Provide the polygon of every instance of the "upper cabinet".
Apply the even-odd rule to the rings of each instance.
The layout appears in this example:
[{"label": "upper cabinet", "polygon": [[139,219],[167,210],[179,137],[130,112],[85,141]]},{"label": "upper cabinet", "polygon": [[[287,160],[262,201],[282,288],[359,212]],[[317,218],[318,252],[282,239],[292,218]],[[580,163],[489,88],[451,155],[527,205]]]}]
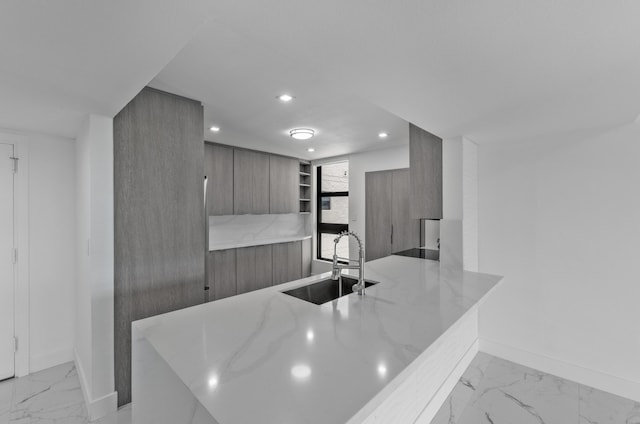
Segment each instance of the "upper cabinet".
[{"label": "upper cabinet", "polygon": [[207,177],[207,216],[258,214],[285,214],[310,212],[311,177],[310,164],[294,158],[228,146],[205,141],[205,160],[204,173]]},{"label": "upper cabinet", "polygon": [[413,219],[442,219],[443,215],[442,174],[442,139],[410,123],[410,214]]},{"label": "upper cabinet", "polygon": [[368,261],[387,256],[391,254],[419,246],[420,240],[420,220],[410,218],[409,209],[409,169],[399,169],[395,170],[370,172],[365,173],[365,204],[366,220],[365,224],[366,260]]},{"label": "upper cabinet", "polygon": [[207,186],[207,216],[220,215],[229,215],[233,214],[234,208],[234,191],[233,187],[234,157],[234,148],[209,143],[205,143],[205,175],[208,177]]},{"label": "upper cabinet", "polygon": [[[270,206],[269,196],[270,185],[269,154],[248,150],[236,149],[234,151],[233,187],[234,199],[234,214],[268,214]],[[215,199],[210,199],[210,201],[215,201]]]},{"label": "upper cabinet", "polygon": [[269,198],[270,208],[269,213],[273,214],[286,213],[295,213],[299,212],[299,161],[296,159],[274,155],[269,155],[270,167],[270,194]]}]

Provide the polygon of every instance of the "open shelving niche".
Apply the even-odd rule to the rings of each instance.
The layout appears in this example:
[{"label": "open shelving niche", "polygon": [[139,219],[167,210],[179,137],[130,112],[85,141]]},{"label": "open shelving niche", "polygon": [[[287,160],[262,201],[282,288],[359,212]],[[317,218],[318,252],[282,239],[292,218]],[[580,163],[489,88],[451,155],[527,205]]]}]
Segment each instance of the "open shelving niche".
[{"label": "open shelving niche", "polygon": [[299,212],[307,214],[311,212],[311,165],[309,162],[305,162],[301,161],[299,164]]}]

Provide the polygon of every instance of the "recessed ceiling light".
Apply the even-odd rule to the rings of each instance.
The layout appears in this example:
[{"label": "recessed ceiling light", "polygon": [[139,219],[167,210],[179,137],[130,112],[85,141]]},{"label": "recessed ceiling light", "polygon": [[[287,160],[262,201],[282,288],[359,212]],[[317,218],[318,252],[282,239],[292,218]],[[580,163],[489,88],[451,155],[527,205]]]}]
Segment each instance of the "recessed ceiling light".
[{"label": "recessed ceiling light", "polygon": [[311,376],[311,369],[308,365],[304,364],[300,364],[302,365],[298,365],[294,366],[291,370],[291,373],[295,378],[300,379],[305,379]]},{"label": "recessed ceiling light", "polygon": [[212,126],[208,129],[210,129],[210,131],[214,132],[218,132],[220,131],[220,127],[216,126]]},{"label": "recessed ceiling light", "polygon": [[388,136],[389,135],[385,132],[381,132],[378,134],[379,138],[387,138]]},{"label": "recessed ceiling light", "polygon": [[290,136],[295,139],[300,140],[305,140],[309,139],[315,135],[315,131],[311,129],[307,128],[296,128],[289,131]]},{"label": "recessed ceiling light", "polygon": [[279,96],[278,95],[278,99],[284,102],[288,102],[292,100],[293,100],[294,97],[288,94],[283,94]]},{"label": "recessed ceiling light", "polygon": [[315,152],[315,149],[313,148],[308,148],[307,151],[310,152]]}]

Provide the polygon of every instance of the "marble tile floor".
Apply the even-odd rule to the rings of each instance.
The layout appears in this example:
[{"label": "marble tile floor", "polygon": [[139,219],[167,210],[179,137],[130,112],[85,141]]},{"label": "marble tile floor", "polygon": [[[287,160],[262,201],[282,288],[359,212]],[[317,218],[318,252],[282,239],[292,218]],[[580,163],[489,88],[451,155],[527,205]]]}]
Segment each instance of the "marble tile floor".
[{"label": "marble tile floor", "polygon": [[[0,382],[0,424],[82,424],[89,423],[87,412],[85,407],[78,377],[74,364],[70,362],[35,373],[25,377],[7,380]],[[131,408],[125,407],[116,412],[92,423],[101,424],[131,424]]]},{"label": "marble tile floor", "polygon": [[[430,424],[636,424],[640,424],[640,404],[617,396],[569,381],[485,354],[480,352],[474,359],[434,419]],[[25,377],[0,382],[0,424],[89,424],[77,374],[73,363],[66,363]],[[126,407],[93,423],[99,424],[132,424],[130,407]]]},{"label": "marble tile floor", "polygon": [[430,424],[640,424],[640,403],[623,398],[498,358],[480,352],[474,359]]}]

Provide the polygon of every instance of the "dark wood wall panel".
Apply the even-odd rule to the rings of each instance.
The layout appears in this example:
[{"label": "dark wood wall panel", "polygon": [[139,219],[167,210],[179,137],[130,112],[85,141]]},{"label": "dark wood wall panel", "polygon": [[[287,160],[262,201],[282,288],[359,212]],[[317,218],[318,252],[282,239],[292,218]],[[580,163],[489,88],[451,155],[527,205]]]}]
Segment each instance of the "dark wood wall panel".
[{"label": "dark wood wall panel", "polygon": [[410,123],[410,207],[411,217],[415,219],[442,219],[443,214],[442,173],[442,139]]},{"label": "dark wood wall panel", "polygon": [[203,200],[203,106],[198,102],[145,87],[114,119],[115,295],[114,303],[115,361],[115,380],[119,406],[131,402],[131,321],[202,303],[204,298],[205,245]]}]

